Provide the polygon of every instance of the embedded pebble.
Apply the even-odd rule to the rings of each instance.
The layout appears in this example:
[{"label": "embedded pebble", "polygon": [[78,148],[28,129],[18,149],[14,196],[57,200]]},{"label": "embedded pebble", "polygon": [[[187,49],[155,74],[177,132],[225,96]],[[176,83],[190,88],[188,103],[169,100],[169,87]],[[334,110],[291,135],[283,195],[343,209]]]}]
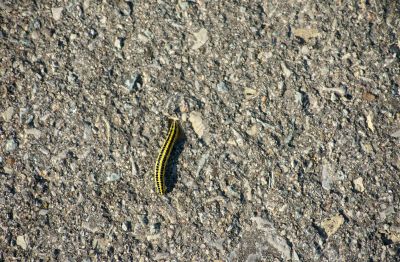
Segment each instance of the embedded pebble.
[{"label": "embedded pebble", "polygon": [[256,124],[252,125],[247,131],[247,134],[251,136],[255,136],[259,133],[259,129],[257,125],[258,124]]},{"label": "embedded pebble", "polygon": [[132,11],[131,4],[132,6],[132,3],[127,1],[117,1],[119,10],[122,15],[127,16],[131,15]]},{"label": "embedded pebble", "polygon": [[208,40],[208,32],[204,27],[197,32],[193,33],[194,36],[196,40],[192,47],[192,50],[196,50],[202,47]]},{"label": "embedded pebble", "polygon": [[390,231],[386,233],[386,238],[393,243],[396,244],[400,243],[400,232],[399,228],[394,229],[394,227],[393,227],[388,230]]},{"label": "embedded pebble", "polygon": [[222,81],[218,83],[217,86],[217,91],[221,93],[227,93],[229,90],[225,82],[223,81]]},{"label": "embedded pebble", "polygon": [[27,248],[27,244],[24,236],[17,236],[17,240],[16,241],[17,245],[21,247],[24,250],[28,249]]},{"label": "embedded pebble", "polygon": [[321,178],[322,188],[326,190],[330,190],[334,179],[333,178],[333,173],[331,165],[326,161],[324,161],[324,163],[322,167],[322,171]]},{"label": "embedded pebble", "polygon": [[341,87],[331,88],[322,88],[322,91],[331,92],[336,94],[340,96],[346,96],[347,92],[347,88],[344,86],[339,86]]},{"label": "embedded pebble", "polygon": [[320,35],[318,30],[314,28],[297,28],[293,30],[293,34],[297,37],[304,39],[305,41],[309,41],[311,38],[315,38],[319,36]]},{"label": "embedded pebble", "polygon": [[259,217],[252,217],[251,220],[257,224],[257,229],[263,231],[266,236],[266,241],[268,244],[279,252],[285,260],[299,261],[299,259],[297,253],[292,251],[291,247],[290,247],[285,239],[278,234],[278,233],[271,222],[263,218]]},{"label": "embedded pebble", "polygon": [[14,113],[14,108],[12,107],[8,107],[2,114],[2,116],[5,122],[9,122],[12,118]]},{"label": "embedded pebble", "polygon": [[257,90],[256,89],[248,88],[247,87],[244,89],[244,93],[245,99],[250,99],[255,98],[257,94]]},{"label": "embedded pebble", "polygon": [[131,171],[132,177],[136,177],[138,175],[138,171],[136,163],[134,161],[132,155],[130,159],[131,165]]},{"label": "embedded pebble", "polygon": [[49,211],[46,209],[42,209],[39,211],[39,215],[40,215],[44,216],[48,214]]},{"label": "embedded pebble", "polygon": [[141,84],[140,83],[140,74],[136,72],[130,78],[125,81],[125,86],[129,91],[133,91],[134,89],[139,88]]},{"label": "embedded pebble", "polygon": [[130,221],[126,221],[122,223],[122,230],[125,231],[130,231],[132,228],[132,226]]},{"label": "embedded pebble", "polygon": [[116,37],[114,41],[114,45],[117,49],[121,49],[123,46],[123,39],[119,37]]},{"label": "embedded pebble", "polygon": [[32,135],[37,139],[39,139],[41,136],[41,131],[35,128],[31,128],[33,129],[26,129],[25,132],[27,135]]},{"label": "embedded pebble", "polygon": [[120,180],[122,176],[122,174],[112,173],[108,173],[106,176],[105,183],[114,182]]},{"label": "embedded pebble", "polygon": [[204,154],[203,155],[200,160],[197,166],[196,177],[198,177],[203,169],[204,166],[206,162],[209,157],[209,152],[208,152]]},{"label": "embedded pebble", "polygon": [[162,260],[162,261],[166,261],[170,259],[170,254],[166,252],[164,253],[157,253],[154,258],[155,261]]},{"label": "embedded pebble", "polygon": [[373,124],[373,116],[372,112],[368,112],[367,117],[366,115],[366,120],[368,128],[373,132],[375,131],[375,128]]},{"label": "embedded pebble", "polygon": [[244,145],[244,141],[243,137],[237,130],[233,129],[232,128],[232,132],[234,136],[233,141],[234,139],[234,144],[239,145],[237,146],[242,146]]},{"label": "embedded pebble", "polygon": [[200,112],[198,112],[194,111],[190,113],[189,120],[190,121],[195,132],[199,137],[203,137],[203,136],[205,132],[205,128],[206,128],[202,118],[202,116]]},{"label": "embedded pebble", "polygon": [[62,15],[63,9],[63,7],[56,7],[58,8],[53,8],[51,9],[52,13],[53,19],[56,21],[60,20]]},{"label": "embedded pebble", "polygon": [[337,214],[333,216],[329,218],[328,218],[321,222],[321,227],[324,231],[327,236],[329,237],[336,233],[340,227],[341,227],[344,222],[344,219],[342,215],[338,214]]},{"label": "embedded pebble", "polygon": [[354,180],[353,179],[353,184],[354,190],[356,190],[358,192],[364,192],[365,190],[363,183],[363,179],[364,178],[360,177],[358,178]]},{"label": "embedded pebble", "polygon": [[8,139],[6,142],[5,149],[7,152],[11,152],[15,150],[16,148],[17,150],[18,144],[15,140],[16,139],[11,138],[13,139]]},{"label": "embedded pebble", "polygon": [[283,73],[286,78],[289,78],[291,76],[292,72],[292,71],[288,69],[288,68],[284,62],[281,62],[281,68]]},{"label": "embedded pebble", "polygon": [[296,92],[295,95],[295,102],[300,105],[302,106],[303,104],[303,96],[301,92]]}]

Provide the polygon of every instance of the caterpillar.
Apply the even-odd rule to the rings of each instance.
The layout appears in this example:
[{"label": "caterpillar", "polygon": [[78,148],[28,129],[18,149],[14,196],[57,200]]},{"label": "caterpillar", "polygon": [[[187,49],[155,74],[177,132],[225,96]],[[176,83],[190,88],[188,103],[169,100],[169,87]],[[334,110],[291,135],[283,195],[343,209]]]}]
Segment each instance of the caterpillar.
[{"label": "caterpillar", "polygon": [[164,143],[160,150],[156,163],[155,168],[154,178],[155,182],[156,190],[159,194],[164,195],[166,191],[165,178],[165,173],[166,165],[175,142],[176,142],[179,132],[179,128],[177,120],[171,120],[170,128],[169,129],[168,134]]}]

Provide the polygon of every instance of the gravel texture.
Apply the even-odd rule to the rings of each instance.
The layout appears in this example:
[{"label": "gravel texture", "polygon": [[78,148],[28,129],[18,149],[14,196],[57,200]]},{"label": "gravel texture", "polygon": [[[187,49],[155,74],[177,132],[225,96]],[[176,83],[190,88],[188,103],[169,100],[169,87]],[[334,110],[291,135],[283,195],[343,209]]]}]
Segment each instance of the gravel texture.
[{"label": "gravel texture", "polygon": [[[126,1],[120,0],[22,1],[2,0],[0,7],[0,261],[28,260],[91,261],[394,261],[400,257],[400,147],[400,2],[392,0],[281,1],[273,0],[214,1],[208,0],[148,0]],[[178,118],[184,134],[174,148],[167,173],[168,195],[159,197],[155,192],[153,174],[155,160],[168,128],[167,118]]]}]

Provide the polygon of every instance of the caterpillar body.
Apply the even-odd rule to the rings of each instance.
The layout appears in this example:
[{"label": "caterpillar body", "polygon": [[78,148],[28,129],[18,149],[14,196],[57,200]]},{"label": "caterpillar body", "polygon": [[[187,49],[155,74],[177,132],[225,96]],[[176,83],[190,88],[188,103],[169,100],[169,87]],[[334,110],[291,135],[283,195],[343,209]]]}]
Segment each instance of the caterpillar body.
[{"label": "caterpillar body", "polygon": [[179,128],[177,120],[172,120],[167,136],[160,150],[156,163],[155,168],[155,172],[154,177],[156,190],[159,194],[164,195],[166,191],[165,176],[165,171],[167,163],[173,147],[178,137],[179,132]]}]

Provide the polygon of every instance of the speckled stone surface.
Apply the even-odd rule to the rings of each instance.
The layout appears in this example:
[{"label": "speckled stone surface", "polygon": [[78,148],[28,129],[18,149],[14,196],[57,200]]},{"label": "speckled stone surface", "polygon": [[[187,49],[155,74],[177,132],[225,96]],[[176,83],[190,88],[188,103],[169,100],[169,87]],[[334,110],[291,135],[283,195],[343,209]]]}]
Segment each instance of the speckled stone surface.
[{"label": "speckled stone surface", "polygon": [[[0,261],[275,261],[395,261],[400,252],[399,180],[400,168],[399,140],[400,136],[400,3],[388,0],[312,1],[245,0],[239,1],[184,0],[164,1],[160,0],[114,1],[89,0],[61,1],[5,1],[0,2]],[[154,163],[168,128],[167,118],[179,119],[183,135],[174,148],[167,171],[168,195],[161,197],[155,193],[153,178]]]}]

